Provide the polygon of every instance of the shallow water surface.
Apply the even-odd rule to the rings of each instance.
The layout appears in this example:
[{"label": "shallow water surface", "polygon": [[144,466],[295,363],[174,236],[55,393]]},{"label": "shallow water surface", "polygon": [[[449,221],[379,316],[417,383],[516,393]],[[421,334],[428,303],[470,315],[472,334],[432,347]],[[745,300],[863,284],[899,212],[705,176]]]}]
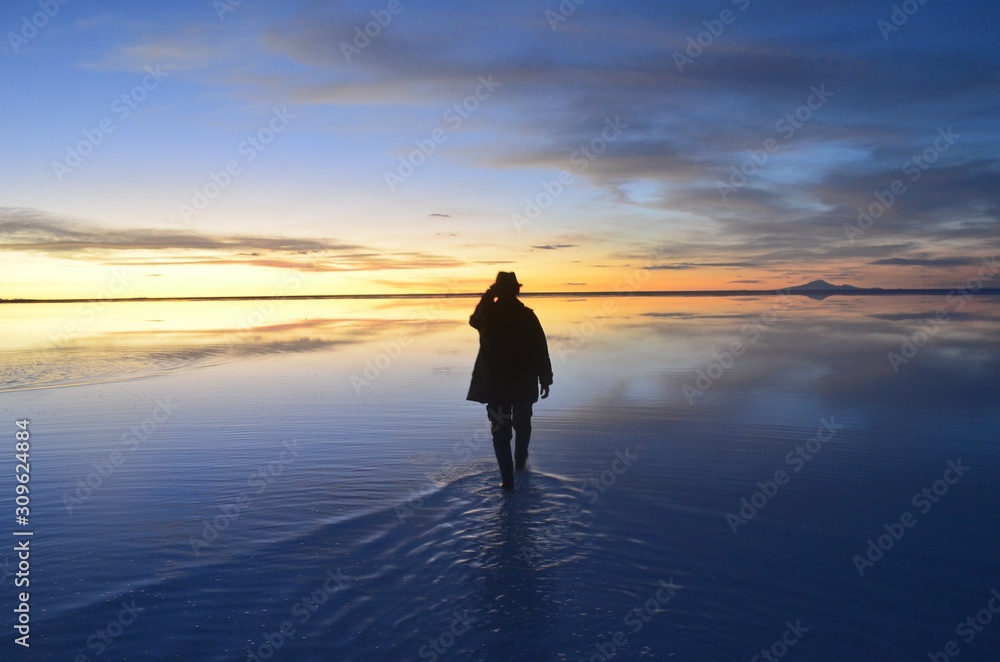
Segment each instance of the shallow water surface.
[{"label": "shallow water surface", "polygon": [[[96,316],[72,304],[0,305],[0,405],[14,449],[15,420],[30,419],[31,505],[31,529],[31,654],[41,659],[538,660],[621,659],[748,660],[761,653],[801,660],[918,660],[954,642],[964,660],[997,660],[1000,626],[989,611],[992,589],[1000,589],[997,431],[1000,427],[1000,299],[980,296],[956,303],[934,296],[838,297],[817,301],[802,297],[525,298],[546,327],[555,375],[552,396],[536,405],[530,463],[511,495],[500,494],[484,407],[464,400],[478,339],[466,321],[475,301],[459,299],[105,303]],[[3,554],[8,639],[2,646],[13,650],[16,553]],[[15,508],[12,452],[1,497],[9,513]]]}]

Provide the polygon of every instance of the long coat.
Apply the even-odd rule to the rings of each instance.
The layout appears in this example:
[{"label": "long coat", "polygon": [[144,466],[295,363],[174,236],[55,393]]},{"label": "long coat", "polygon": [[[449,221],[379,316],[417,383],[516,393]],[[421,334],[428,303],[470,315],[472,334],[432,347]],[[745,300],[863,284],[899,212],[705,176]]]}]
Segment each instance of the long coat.
[{"label": "long coat", "polygon": [[516,298],[503,298],[494,302],[491,294],[486,294],[480,301],[470,319],[470,325],[479,331],[480,347],[475,363],[467,399],[485,404],[522,404],[538,402],[538,385],[549,386],[554,380],[544,332],[535,313]]}]

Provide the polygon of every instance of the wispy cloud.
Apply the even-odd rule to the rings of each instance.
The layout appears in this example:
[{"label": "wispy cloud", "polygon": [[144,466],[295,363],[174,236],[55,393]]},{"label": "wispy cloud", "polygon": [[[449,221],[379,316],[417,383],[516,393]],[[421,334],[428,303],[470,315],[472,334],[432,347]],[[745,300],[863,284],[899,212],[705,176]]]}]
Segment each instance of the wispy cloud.
[{"label": "wispy cloud", "polygon": [[981,262],[983,258],[963,257],[949,257],[947,258],[886,258],[873,261],[869,264],[876,265],[911,266],[930,267],[945,267],[968,266],[977,264]]},{"label": "wispy cloud", "polygon": [[706,262],[702,263],[687,263],[665,264],[644,266],[643,269],[648,270],[685,270],[704,267],[716,267],[739,268],[753,266],[760,266],[760,263],[744,262]]},{"label": "wispy cloud", "polygon": [[72,220],[65,220],[34,209],[0,208],[0,250],[30,252],[68,259],[94,260],[113,265],[243,265],[314,272],[328,272],[461,266],[464,262],[455,258],[418,251],[385,252],[379,249],[325,239],[305,238],[271,235],[229,234],[211,234],[177,230],[149,228],[109,228]]}]

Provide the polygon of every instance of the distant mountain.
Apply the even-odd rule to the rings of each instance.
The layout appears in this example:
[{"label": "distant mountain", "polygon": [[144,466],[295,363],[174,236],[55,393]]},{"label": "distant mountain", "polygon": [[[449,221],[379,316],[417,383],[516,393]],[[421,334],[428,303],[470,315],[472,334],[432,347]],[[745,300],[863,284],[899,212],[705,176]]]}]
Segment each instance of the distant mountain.
[{"label": "distant mountain", "polygon": [[845,284],[841,285],[834,285],[820,279],[801,285],[786,288],[791,291],[847,291],[861,289],[854,286]]},{"label": "distant mountain", "polygon": [[860,288],[850,285],[845,284],[841,285],[835,285],[820,279],[801,285],[786,288],[788,292],[803,295],[816,300],[822,300],[833,295],[850,293],[859,294],[879,294],[885,292],[880,288]]}]

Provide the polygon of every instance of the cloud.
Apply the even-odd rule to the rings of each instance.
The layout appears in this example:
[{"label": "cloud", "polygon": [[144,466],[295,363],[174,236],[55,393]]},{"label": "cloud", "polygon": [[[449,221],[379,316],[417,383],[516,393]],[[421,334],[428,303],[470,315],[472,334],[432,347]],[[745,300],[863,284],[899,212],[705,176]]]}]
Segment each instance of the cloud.
[{"label": "cloud", "polygon": [[248,249],[262,249],[274,251],[329,250],[336,251],[361,249],[358,245],[333,243],[325,240],[295,238],[275,236],[235,235],[211,235],[187,231],[144,228],[114,229],[60,219],[52,215],[34,209],[12,208],[0,208],[0,247],[9,250],[34,250],[51,254],[62,253],[80,254],[92,251],[139,250],[221,250],[236,251]]},{"label": "cloud", "polygon": [[644,317],[663,318],[667,318],[688,319],[696,317],[696,315],[692,313],[674,312],[647,312],[640,315]]},{"label": "cloud", "polygon": [[[681,262],[649,268],[667,270],[738,266],[765,270],[804,262],[831,272],[859,266],[907,266],[902,263],[872,264],[891,245],[912,253],[935,246],[938,261],[964,255],[979,247],[1000,247],[1000,163],[991,134],[995,121],[993,105],[999,69],[984,10],[956,10],[932,3],[888,42],[877,30],[870,5],[854,0],[829,8],[791,2],[756,3],[682,72],[673,58],[718,10],[718,3],[705,2],[588,4],[553,32],[540,11],[526,14],[523,5],[496,3],[483,6],[448,2],[433,9],[405,10],[349,63],[339,44],[352,41],[354,28],[371,20],[370,9],[346,3],[309,3],[259,24],[246,17],[240,33],[201,26],[168,29],[127,42],[108,58],[109,66],[137,69],[161,62],[180,79],[222,64],[241,63],[217,82],[242,101],[371,109],[390,124],[424,110],[443,110],[469,94],[479,76],[493,76],[502,86],[475,115],[476,149],[449,151],[447,157],[488,172],[534,169],[571,172],[587,199],[585,213],[619,219],[647,215],[628,230],[635,237],[669,237]],[[898,179],[907,191],[855,242],[845,236],[844,227]],[[724,199],[717,188],[770,138],[780,146],[740,187]],[[958,139],[913,180],[900,167],[933,146],[939,131],[953,127]],[[582,169],[570,156],[600,137],[609,117],[628,124],[619,137]],[[818,85],[832,91],[829,101],[796,125],[788,123]],[[475,22],[492,26],[489,38],[467,27]],[[397,147],[411,149],[414,136],[401,134]],[[942,262],[911,266],[946,267]]]},{"label": "cloud", "polygon": [[946,267],[967,266],[979,264],[983,258],[961,257],[950,257],[948,258],[884,258],[870,262],[869,264],[876,265],[913,266],[930,267]]},{"label": "cloud", "polygon": [[713,268],[717,267],[738,268],[760,265],[746,262],[707,262],[705,263],[682,263],[672,264],[652,265],[641,267],[645,270],[685,270],[699,268]]},{"label": "cloud", "polygon": [[258,61],[259,38],[231,24],[221,31],[219,25],[199,21],[188,25],[163,27],[153,25],[145,21],[128,21],[110,17],[95,17],[76,27],[83,29],[108,25],[124,35],[137,34],[130,42],[126,37],[118,48],[107,51],[101,58],[81,63],[81,67],[96,71],[120,71],[143,72],[148,66],[178,74],[184,73],[193,77],[203,77],[204,72],[222,64],[231,72],[236,64]]},{"label": "cloud", "polygon": [[[877,319],[891,321],[922,321],[929,322],[935,319],[935,315],[940,311],[928,311],[921,313],[895,313],[871,314],[870,317]],[[948,311],[947,321],[953,321],[992,320],[993,318],[973,313],[953,311]]]},{"label": "cloud", "polygon": [[545,245],[533,245],[532,248],[544,250],[557,250],[561,249],[577,247],[577,244],[549,244]]},{"label": "cloud", "polygon": [[[65,259],[97,260],[114,265],[247,265],[315,272],[328,272],[461,266],[464,262],[454,258],[417,251],[389,253],[359,245],[328,240],[271,235],[209,234],[190,231],[143,228],[109,228],[62,218],[34,209],[0,208],[0,250],[34,252]],[[308,260],[288,258],[296,255],[309,255]]]}]

